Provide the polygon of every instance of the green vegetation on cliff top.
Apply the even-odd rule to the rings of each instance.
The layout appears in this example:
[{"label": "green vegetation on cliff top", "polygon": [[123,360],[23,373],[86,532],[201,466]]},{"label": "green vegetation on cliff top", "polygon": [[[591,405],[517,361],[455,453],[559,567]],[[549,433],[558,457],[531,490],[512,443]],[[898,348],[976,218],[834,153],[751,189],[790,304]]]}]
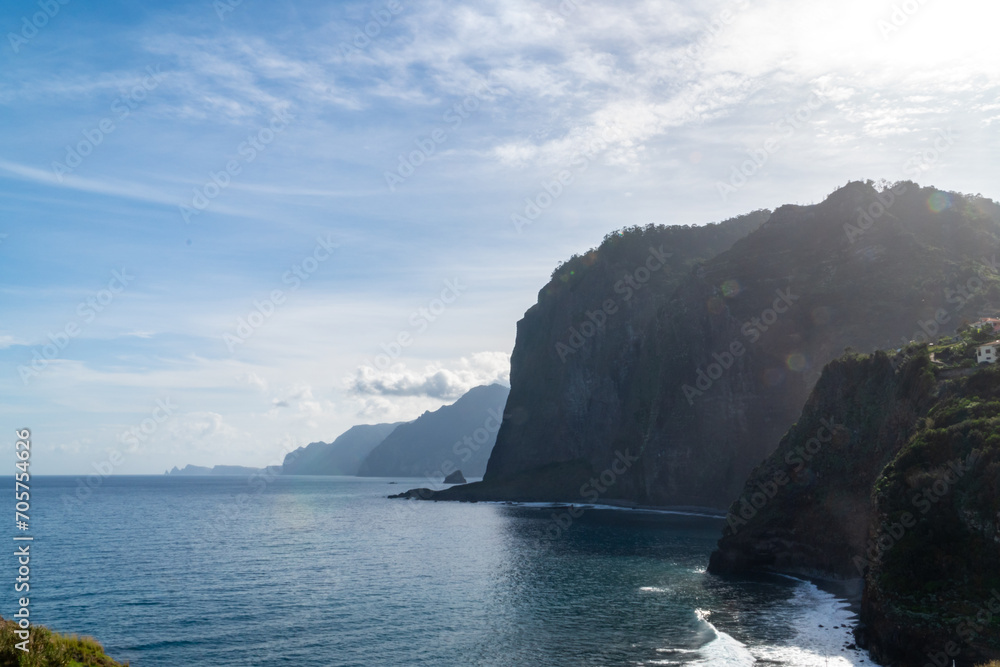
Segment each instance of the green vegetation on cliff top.
[{"label": "green vegetation on cliff top", "polygon": [[101,645],[93,638],[61,635],[40,626],[32,627],[30,633],[30,652],[25,652],[15,647],[21,640],[15,632],[18,628],[14,622],[0,619],[0,667],[123,667],[122,663],[116,662],[106,655]]}]

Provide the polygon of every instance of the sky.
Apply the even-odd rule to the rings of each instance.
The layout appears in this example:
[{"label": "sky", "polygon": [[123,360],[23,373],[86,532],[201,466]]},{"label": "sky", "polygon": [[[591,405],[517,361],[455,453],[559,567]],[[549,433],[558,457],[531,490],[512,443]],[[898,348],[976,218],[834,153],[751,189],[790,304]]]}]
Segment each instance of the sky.
[{"label": "sky", "polygon": [[284,451],[317,440],[329,441],[354,424],[414,419],[482,383],[507,382],[517,323],[559,262],[599,244],[608,232],[638,223],[703,225],[761,208],[814,203],[852,179],[903,180],[1000,199],[995,171],[1000,147],[1000,4],[983,0],[793,0],[634,1],[308,2],[304,0],[235,0],[137,3],[71,0],[7,0],[0,9],[0,426],[13,456],[15,429],[32,429],[32,471],[38,474],[156,474],[186,464],[278,465]]}]

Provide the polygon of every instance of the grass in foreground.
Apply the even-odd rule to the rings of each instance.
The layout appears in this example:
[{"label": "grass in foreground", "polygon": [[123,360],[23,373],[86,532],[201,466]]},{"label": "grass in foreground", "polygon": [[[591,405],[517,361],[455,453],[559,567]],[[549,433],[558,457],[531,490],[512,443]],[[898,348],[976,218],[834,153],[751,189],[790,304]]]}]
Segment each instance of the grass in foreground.
[{"label": "grass in foreground", "polygon": [[26,653],[16,648],[16,644],[22,640],[14,631],[19,629],[15,623],[0,618],[0,667],[126,667],[107,656],[99,643],[92,638],[60,635],[43,627],[35,626],[31,629],[30,651]]}]

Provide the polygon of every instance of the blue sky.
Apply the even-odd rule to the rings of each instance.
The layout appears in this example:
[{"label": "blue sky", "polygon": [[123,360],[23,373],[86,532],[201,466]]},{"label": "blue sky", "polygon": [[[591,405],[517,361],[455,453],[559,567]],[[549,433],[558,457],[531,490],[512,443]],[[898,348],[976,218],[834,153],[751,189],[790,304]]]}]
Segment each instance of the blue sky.
[{"label": "blue sky", "polygon": [[[35,473],[85,474],[119,451],[115,473],[157,473],[178,464],[272,464],[286,448],[336,436],[352,424],[415,418],[479,384],[507,379],[516,323],[559,261],[599,243],[607,232],[632,223],[704,224],[762,207],[815,202],[848,180],[913,178],[921,183],[1000,198],[995,179],[1000,115],[1000,47],[995,37],[1000,7],[987,1],[780,0],[692,2],[309,2],[245,0],[145,3],[11,0],[0,9],[0,372],[0,422],[11,443],[15,427],[33,429]],[[746,179],[732,173],[757,155]]]}]

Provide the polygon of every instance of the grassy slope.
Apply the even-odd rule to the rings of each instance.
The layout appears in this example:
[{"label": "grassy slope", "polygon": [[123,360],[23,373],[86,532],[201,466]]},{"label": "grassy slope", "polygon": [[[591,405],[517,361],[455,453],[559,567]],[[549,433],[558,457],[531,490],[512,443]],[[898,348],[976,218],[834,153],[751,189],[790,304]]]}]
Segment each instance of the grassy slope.
[{"label": "grassy slope", "polygon": [[116,662],[106,655],[101,645],[92,638],[60,635],[37,625],[31,629],[30,651],[26,653],[14,647],[21,639],[14,632],[19,628],[11,621],[0,619],[0,667],[123,667],[122,663]]}]

